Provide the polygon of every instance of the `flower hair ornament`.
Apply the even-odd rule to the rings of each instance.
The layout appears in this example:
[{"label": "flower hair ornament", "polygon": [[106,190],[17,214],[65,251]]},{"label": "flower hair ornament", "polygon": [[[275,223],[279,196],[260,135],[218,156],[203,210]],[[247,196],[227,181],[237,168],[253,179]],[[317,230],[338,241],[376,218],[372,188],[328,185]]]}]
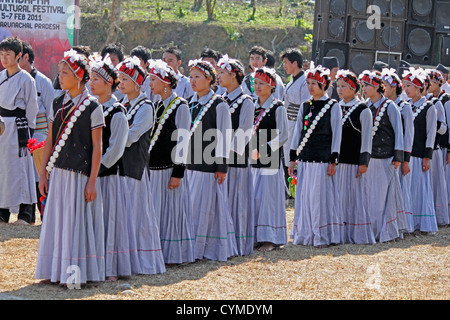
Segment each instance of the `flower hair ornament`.
[{"label": "flower hair ornament", "polygon": [[276,81],[275,70],[270,68],[264,67],[257,69],[253,75],[255,79],[259,79],[267,83],[273,88],[277,87],[276,86]]},{"label": "flower hair ornament", "polygon": [[210,62],[203,60],[197,59],[195,60],[190,60],[188,64],[190,70],[195,69],[196,69],[203,73],[207,78],[211,79],[215,79],[215,70],[211,63],[208,63]]},{"label": "flower hair ornament", "polygon": [[391,68],[390,69],[386,68],[383,68],[381,73],[382,79],[382,80],[386,82],[391,86],[402,86],[402,84],[400,78],[397,73],[395,69]]},{"label": "flower hair ornament", "polygon": [[[353,77],[354,77],[351,71],[347,70],[339,70],[336,75],[337,79],[341,79],[349,86],[354,90],[358,89],[357,88],[357,81],[359,81],[355,78],[354,80]],[[356,79],[356,83],[355,81]]]},{"label": "flower hair ornament", "polygon": [[440,85],[442,85],[444,81],[443,80],[442,74],[437,70],[435,69],[426,69],[425,71],[429,79],[434,82]]},{"label": "flower hair ornament", "polygon": [[378,87],[381,85],[382,81],[382,77],[375,72],[369,71],[370,70],[365,70],[360,74],[359,78],[358,78],[360,82],[364,82],[372,86]]},{"label": "flower hair ornament", "polygon": [[306,74],[306,79],[317,81],[323,85],[326,85],[327,82],[330,74],[330,70],[320,65],[319,64],[316,68],[313,61],[312,63],[311,61],[310,68],[305,72]]},{"label": "flower hair ornament", "polygon": [[145,71],[144,71],[140,65],[140,60],[138,57],[134,56],[126,59],[117,66],[119,72],[128,76],[139,86],[141,86],[144,80]]},{"label": "flower hair ornament", "polygon": [[422,89],[424,87],[427,77],[425,71],[421,68],[416,69],[412,67],[408,69],[410,70],[405,70],[403,74],[403,81],[407,81],[411,83],[415,86]]},{"label": "flower hair ornament", "polygon": [[95,53],[89,57],[90,62],[91,72],[95,73],[99,76],[106,82],[112,84],[117,81],[117,71],[113,65],[110,58],[109,53],[103,58],[97,53]]},{"label": "flower hair ornament", "polygon": [[78,80],[83,81],[83,80],[87,81],[89,78],[89,67],[88,62],[84,55],[80,54],[76,51],[73,49],[71,49],[65,52],[64,53],[64,58],[61,60],[64,62],[69,66],[74,74]]},{"label": "flower hair ornament", "polygon": [[179,78],[178,77],[178,76],[170,66],[162,60],[158,59],[159,60],[148,60],[150,72],[150,74],[154,75],[160,79],[163,83],[170,84],[171,82],[170,78],[175,79]]},{"label": "flower hair ornament", "polygon": [[238,73],[236,72],[244,73],[244,69],[240,63],[239,64],[238,60],[229,58],[230,57],[226,54],[220,59],[219,60],[217,64],[220,68],[226,70],[231,73]]}]

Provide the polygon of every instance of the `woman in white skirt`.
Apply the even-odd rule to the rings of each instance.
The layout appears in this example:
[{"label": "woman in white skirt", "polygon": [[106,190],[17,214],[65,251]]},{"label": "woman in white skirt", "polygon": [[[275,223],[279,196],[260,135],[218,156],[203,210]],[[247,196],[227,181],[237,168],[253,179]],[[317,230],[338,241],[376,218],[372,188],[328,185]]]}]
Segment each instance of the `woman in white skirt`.
[{"label": "woman in white skirt", "polygon": [[275,98],[273,94],[276,86],[276,79],[275,74],[271,69],[264,67],[255,71],[254,78],[254,90],[258,98],[255,102],[255,112],[253,128],[253,137],[250,143],[251,160],[253,179],[253,196],[255,215],[255,241],[260,246],[258,250],[263,251],[270,251],[287,243],[286,208],[285,200],[286,188],[284,173],[284,166],[283,145],[288,139],[288,123],[286,110],[282,101]]},{"label": "woman in white skirt", "polygon": [[435,212],[438,225],[439,226],[449,225],[449,204],[446,174],[446,164],[449,140],[448,123],[449,121],[448,116],[450,116],[450,103],[444,100],[445,96],[442,95],[441,86],[442,82],[443,82],[441,73],[439,71],[431,69],[427,69],[429,98],[434,104],[437,111],[438,126],[433,155],[431,160],[430,169],[433,189]]},{"label": "woman in white skirt", "polygon": [[125,96],[122,102],[126,109],[129,128],[124,154],[120,160],[120,174],[123,178],[123,185],[124,207],[120,209],[127,213],[126,220],[121,222],[128,230],[128,236],[120,242],[121,248],[120,252],[129,262],[129,270],[130,275],[139,274],[154,274],[166,272],[159,237],[159,226],[151,192],[148,167],[149,161],[149,151],[151,136],[151,131],[154,125],[154,106],[147,98],[141,87],[144,81],[145,73],[141,67],[139,57],[130,57],[123,61],[118,67],[120,83],[118,88]]},{"label": "woman in white skirt", "polygon": [[103,145],[103,150],[101,164],[99,174],[99,180],[102,192],[104,221],[105,227],[105,269],[106,281],[117,281],[119,276],[126,275],[130,275],[129,264],[129,259],[121,246],[123,239],[128,239],[128,231],[124,222],[127,216],[127,212],[123,210],[124,206],[124,197],[122,196],[126,191],[123,187],[123,178],[119,174],[119,161],[124,152],[128,134],[128,122],[125,108],[118,102],[116,97],[112,94],[116,89],[119,81],[118,74],[108,55],[103,59],[99,55],[94,55],[90,57],[91,74],[90,81],[90,87],[92,94],[98,97],[98,101],[102,104],[105,121],[105,125],[102,136]]},{"label": "woman in white skirt", "polygon": [[41,194],[47,197],[39,244],[35,277],[47,283],[57,283],[76,286],[91,281],[105,281],[105,254],[102,197],[100,187],[97,183],[97,177],[100,165],[102,149],[102,129],[104,122],[102,107],[94,97],[90,96],[84,86],[89,77],[88,59],[70,49],[58,65],[61,88],[67,92],[55,99],[49,117],[50,121],[49,132],[46,140],[40,173],[39,187]]},{"label": "woman in white skirt", "polygon": [[193,215],[195,239],[195,259],[207,259],[221,261],[226,261],[229,257],[237,255],[236,241],[233,224],[228,204],[227,193],[224,183],[227,172],[227,161],[230,152],[231,136],[231,118],[228,105],[222,97],[215,94],[211,87],[216,81],[215,69],[208,61],[195,60],[189,62],[191,86],[195,93],[189,100],[191,118],[190,141],[187,165],[187,175],[193,209]]},{"label": "woman in white skirt", "polygon": [[153,94],[161,96],[161,100],[156,103],[156,120],[150,145],[150,181],[152,197],[158,219],[160,230],[160,238],[165,264],[178,264],[190,262],[194,262],[194,248],[195,240],[192,217],[192,205],[189,195],[189,189],[185,173],[185,169],[189,139],[189,132],[191,120],[187,101],[179,96],[173,91],[177,85],[178,77],[174,70],[164,62],[160,60],[155,61],[151,60],[149,66],[150,88]]},{"label": "woman in white skirt", "polygon": [[387,99],[384,95],[384,87],[382,80],[381,73],[368,71],[366,69],[359,77],[364,95],[367,99],[366,103],[372,112],[373,118],[373,134],[371,160],[367,173],[367,177],[369,181],[369,211],[371,216],[376,240],[382,242],[390,241],[400,237],[399,226],[398,227],[399,216],[404,214],[404,208],[400,180],[397,169],[403,161],[403,130],[401,116],[397,107],[393,101]]},{"label": "woman in white skirt", "polygon": [[252,98],[244,93],[241,87],[242,82],[245,75],[243,67],[239,60],[230,59],[226,54],[218,63],[218,81],[220,86],[226,89],[224,97],[229,107],[231,115],[233,133],[231,151],[228,166],[228,176],[225,183],[228,194],[229,206],[234,225],[237,248],[239,255],[248,255],[253,252],[254,244],[254,222],[253,195],[253,185],[251,169],[249,162],[249,151],[248,144],[251,137],[255,107]]},{"label": "woman in white skirt", "polygon": [[411,190],[413,221],[410,228],[414,233],[419,234],[423,232],[432,232],[437,231],[437,224],[433,196],[430,168],[430,160],[433,156],[433,150],[436,136],[437,122],[437,114],[435,106],[424,97],[426,77],[423,70],[411,68],[403,73],[403,81],[404,91],[411,100],[414,120],[414,141],[411,156],[411,169],[412,179]]},{"label": "woman in white skirt", "polygon": [[342,113],[340,105],[336,100],[330,99],[326,93],[330,83],[329,70],[320,66],[314,67],[312,64],[310,69],[306,71],[306,78],[307,86],[312,98],[301,106],[299,112],[291,146],[289,175],[293,175],[295,161],[297,161],[297,184],[295,209],[293,225],[291,235],[294,245],[310,245],[320,248],[325,248],[332,244],[342,244],[342,207],[336,173],[339,156],[342,133]]},{"label": "woman in white skirt", "polygon": [[401,114],[404,140],[403,161],[399,169],[400,184],[401,184],[404,209],[404,214],[399,214],[399,220],[398,225],[400,234],[406,233],[410,233],[414,230],[410,230],[408,226],[412,224],[408,220],[412,220],[411,180],[410,165],[409,165],[414,137],[414,122],[412,110],[410,103],[406,100],[402,100],[402,93],[403,89],[401,80],[394,69],[386,68],[382,70],[382,78],[385,89],[385,96],[394,102]]},{"label": "woman in white skirt", "polygon": [[365,174],[369,165],[371,150],[372,152],[372,115],[370,110],[364,102],[360,101],[356,94],[360,88],[357,76],[353,73],[347,70],[339,70],[337,74],[337,91],[340,98],[340,104],[342,108],[343,117],[342,122],[342,137],[339,158],[339,164],[336,175],[337,177],[342,205],[342,220],[344,225],[343,234],[343,241],[347,243],[366,244],[375,244],[375,238],[368,208],[368,181]]}]

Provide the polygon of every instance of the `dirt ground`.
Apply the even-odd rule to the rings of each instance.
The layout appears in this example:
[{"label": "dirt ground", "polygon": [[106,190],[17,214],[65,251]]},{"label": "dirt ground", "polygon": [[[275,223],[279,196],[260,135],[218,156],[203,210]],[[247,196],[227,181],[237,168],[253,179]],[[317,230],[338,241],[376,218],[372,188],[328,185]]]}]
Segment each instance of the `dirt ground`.
[{"label": "dirt ground", "polygon": [[[0,299],[53,300],[79,299],[84,300],[326,300],[330,299],[347,300],[448,300],[450,296],[450,228],[442,226],[437,233],[421,236],[406,235],[404,239],[393,242],[370,245],[345,244],[322,249],[306,246],[294,246],[291,241],[282,248],[265,254],[255,251],[252,255],[243,257],[234,257],[225,262],[218,262],[205,260],[186,265],[168,268],[164,274],[146,276],[142,275],[121,279],[115,283],[90,283],[79,290],[66,288],[56,285],[42,284],[34,277],[40,229],[39,221],[35,226],[16,226],[9,224],[0,224]],[[293,219],[293,209],[287,209],[288,233]]]}]

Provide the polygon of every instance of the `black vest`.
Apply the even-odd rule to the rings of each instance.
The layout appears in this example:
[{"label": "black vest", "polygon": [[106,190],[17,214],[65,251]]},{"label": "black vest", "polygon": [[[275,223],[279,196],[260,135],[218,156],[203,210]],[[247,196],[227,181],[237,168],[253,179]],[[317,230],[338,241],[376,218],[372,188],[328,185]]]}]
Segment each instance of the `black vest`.
[{"label": "black vest", "polygon": [[[277,109],[284,106],[282,101],[277,100],[276,104],[272,106],[270,110],[264,116],[260,122],[258,127],[250,143],[251,147],[256,147],[260,155],[260,159],[252,160],[251,166],[255,168],[261,168],[280,169],[280,163],[283,163],[284,155],[283,148],[273,151],[267,143],[277,137],[279,133],[277,131],[276,113]],[[258,115],[265,109],[260,108],[255,110],[255,121]]]},{"label": "black vest", "polygon": [[[354,109],[343,125],[342,130],[342,136],[339,159],[339,162],[348,164],[359,165],[361,144],[362,142],[362,127],[360,117],[362,111],[368,108],[366,104],[362,103]],[[347,109],[343,110],[343,115],[353,107],[348,108],[344,107]]]},{"label": "black vest", "polygon": [[[90,122],[91,113],[97,108],[101,108],[101,106],[95,98],[89,96],[83,102],[89,101],[87,105],[82,103],[86,108],[77,119],[71,131],[54,164],[55,167],[80,173],[89,177],[91,171],[92,159],[92,153],[91,120]],[[73,106],[73,102],[63,107],[65,93],[53,100],[53,111],[55,116],[52,127],[52,151],[59,142],[61,136],[67,127],[68,123],[76,110],[69,113]]]},{"label": "black vest", "polygon": [[[149,149],[151,138],[151,133],[152,129],[150,129],[142,135],[137,142],[133,143],[130,147],[125,148],[124,153],[120,161],[119,166],[119,171],[120,175],[133,178],[139,180],[141,180],[144,170],[148,169],[149,157]],[[153,107],[151,101],[147,99],[143,99],[137,103],[149,104]],[[137,113],[128,121],[131,126]]]},{"label": "black vest", "polygon": [[[175,164],[173,161],[172,154],[176,149],[177,141],[172,139],[172,134],[178,129],[176,125],[176,115],[179,107],[176,107],[171,114],[170,113],[162,126],[159,135],[150,153],[150,157],[149,166],[150,170],[162,170],[177,167],[173,171],[172,176],[180,178],[184,177],[184,172],[185,166],[181,164]],[[156,119],[160,119],[165,109],[162,101],[159,102],[159,107],[156,111]],[[157,130],[159,121],[157,121],[152,131],[152,138],[155,134],[156,129]],[[181,102],[178,106],[183,104],[187,105],[187,100],[179,98]]]},{"label": "black vest", "polygon": [[[320,119],[304,147],[298,157],[299,161],[310,162],[330,162],[331,156],[331,149],[333,134],[332,136],[331,119],[331,109],[337,101],[333,100],[333,104],[331,106]],[[315,118],[320,113],[322,109],[332,99],[327,99],[325,100],[312,100],[308,101],[303,104],[302,123],[302,128],[300,137],[297,146],[299,146]],[[308,116],[309,112],[312,115]],[[305,119],[306,115],[309,118]]]},{"label": "black vest", "polygon": [[[418,158],[431,158],[432,150],[431,152],[427,151],[426,145],[427,135],[427,113],[429,109],[434,104],[430,101],[428,101],[425,107],[420,113],[414,120],[414,138],[412,150],[411,155]],[[413,105],[413,110],[415,108]]]},{"label": "black vest", "polygon": [[[240,115],[241,111],[244,101],[248,99],[253,102],[253,100],[250,96],[243,93],[233,100],[225,99],[231,108],[236,102],[238,106],[235,110],[231,115],[232,127],[234,133],[233,138],[239,127],[240,119]],[[230,151],[229,164],[228,162],[229,167],[237,167],[243,168],[248,167],[249,161],[249,145],[247,144],[245,151],[243,155],[238,154],[232,150]],[[243,101],[240,103],[238,103],[239,98]]]},{"label": "black vest", "polygon": [[[222,96],[216,95],[215,101],[213,103],[202,118],[190,139],[187,164],[186,168],[193,171],[210,172],[210,173],[220,171],[219,167],[227,167],[226,159],[216,156],[215,151],[217,144],[216,138],[210,136],[205,134],[209,130],[213,129],[213,130],[217,129],[217,106],[221,103],[226,103]],[[196,105],[190,102],[189,107],[191,108],[192,122],[193,123],[200,111],[201,105],[194,107]],[[209,137],[212,139],[208,141]]]},{"label": "black vest", "polygon": [[[104,119],[105,119],[105,127],[103,128],[102,139],[103,155],[105,154],[110,144],[109,145],[111,134],[111,122],[113,117],[118,113],[126,114],[126,108],[118,102],[113,104],[113,108]],[[118,160],[116,164],[115,164],[109,168],[107,168],[102,164],[99,173],[99,177],[103,177],[112,175],[116,175],[119,170],[119,166],[120,160]]]},{"label": "black vest", "polygon": [[386,99],[378,109],[371,105],[370,110],[372,111],[373,119],[374,124],[378,115],[378,111],[382,109],[383,105],[387,105],[387,106],[381,119],[375,135],[373,136],[372,145],[372,151],[371,158],[384,159],[389,158],[394,156],[395,150],[395,133],[392,125],[389,119],[388,112],[389,105],[393,101]]}]

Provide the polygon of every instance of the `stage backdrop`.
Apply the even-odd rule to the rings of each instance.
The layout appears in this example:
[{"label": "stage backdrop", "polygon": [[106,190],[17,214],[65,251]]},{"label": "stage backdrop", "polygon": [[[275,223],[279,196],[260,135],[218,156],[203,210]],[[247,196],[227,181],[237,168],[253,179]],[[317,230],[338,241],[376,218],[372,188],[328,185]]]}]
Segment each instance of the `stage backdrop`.
[{"label": "stage backdrop", "polygon": [[31,44],[35,53],[35,67],[43,73],[53,80],[57,75],[57,64],[63,56],[63,52],[77,43],[77,38],[79,27],[79,0],[0,0],[0,41],[9,36],[15,36]]}]

